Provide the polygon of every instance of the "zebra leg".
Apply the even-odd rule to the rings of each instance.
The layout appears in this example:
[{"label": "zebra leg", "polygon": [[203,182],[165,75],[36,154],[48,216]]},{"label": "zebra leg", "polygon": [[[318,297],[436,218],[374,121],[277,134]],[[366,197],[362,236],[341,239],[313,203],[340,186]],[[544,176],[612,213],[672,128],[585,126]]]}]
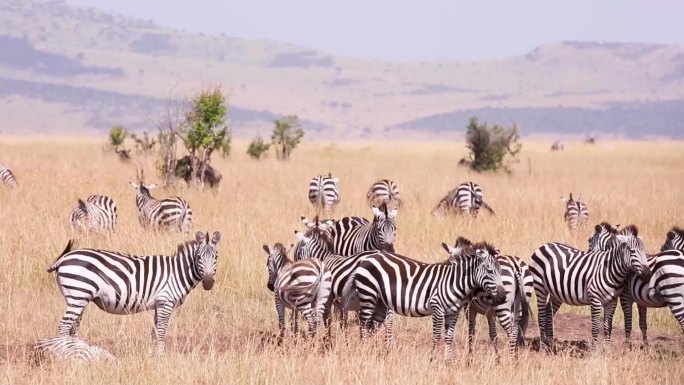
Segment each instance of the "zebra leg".
[{"label": "zebra leg", "polygon": [[472,355],[473,351],[475,335],[477,312],[472,306],[467,306],[466,310],[466,314],[468,318],[468,351],[469,355]]},{"label": "zebra leg", "polygon": [[158,303],[155,310],[156,318],[156,332],[157,336],[156,353],[159,355],[163,355],[165,352],[165,341],[168,325],[173,308],[173,304],[166,302],[162,303]]},{"label": "zebra leg", "polygon": [[294,335],[294,339],[296,343],[298,336],[298,312],[299,310],[297,308],[293,308],[291,312],[291,329]]},{"label": "zebra leg", "polygon": [[360,330],[360,335],[362,340],[368,339],[373,322],[373,318],[374,308],[372,307],[362,307],[359,312]]},{"label": "zebra leg", "polygon": [[611,340],[613,319],[618,300],[619,299],[615,298],[604,305],[604,341],[608,344]]},{"label": "zebra leg", "polygon": [[[632,298],[624,294],[624,293],[620,295],[620,306],[624,316],[625,345],[631,347],[632,321]],[[640,325],[641,323],[641,317],[640,319]],[[643,328],[642,333],[643,335]]]},{"label": "zebra leg", "polygon": [[540,347],[543,346],[550,347],[548,337],[546,333],[547,318],[551,315],[547,314],[548,294],[543,286],[537,285],[535,283],[535,292],[537,300],[538,312],[538,323],[540,339]]},{"label": "zebra leg", "polygon": [[275,296],[275,302],[276,310],[278,315],[279,337],[278,335],[277,345],[281,345],[284,337],[285,331],[285,309],[283,304],[277,294]]},{"label": "zebra leg", "polygon": [[487,317],[490,341],[494,349],[496,355],[498,356],[499,352],[498,351],[498,342],[497,337],[496,324],[493,315],[489,314],[485,317]]},{"label": "zebra leg", "polygon": [[[309,306],[306,306],[299,309],[301,312],[303,317],[306,321],[308,325],[308,334],[309,338],[314,338],[317,326],[316,319],[316,315],[314,309]],[[292,314],[296,313],[294,310]]]},{"label": "zebra leg", "polygon": [[77,335],[79,325],[84,311],[89,301],[86,299],[73,299],[69,298],[67,301],[67,308],[59,324],[58,329],[59,336],[64,337]]},{"label": "zebra leg", "polygon": [[387,350],[391,349],[394,343],[394,313],[392,310],[388,310],[385,319],[385,326],[386,334],[385,345]]},{"label": "zebra leg", "polygon": [[549,339],[550,343],[550,347],[552,351],[555,351],[554,326],[553,321],[554,323],[554,318],[558,311],[561,306],[561,303],[551,298],[551,302],[547,306],[547,310],[548,314],[546,320],[546,326],[545,324],[547,338]]},{"label": "zebra leg", "polygon": [[444,322],[444,311],[439,308],[433,310],[433,314],[432,318],[433,324],[433,343],[431,353],[431,361],[434,359],[437,346],[441,342],[442,338],[442,330]]},{"label": "zebra leg", "polygon": [[598,338],[601,312],[602,308],[602,304],[597,300],[593,300],[591,304],[591,350],[595,350]]},{"label": "zebra leg", "polygon": [[455,331],[455,329],[458,317],[458,312],[450,315],[445,318],[445,326],[446,330],[445,337],[445,359],[448,361],[452,360],[453,356],[452,347]]},{"label": "zebra leg", "polygon": [[647,327],[648,329],[647,312],[647,307],[639,305],[637,305],[639,317],[639,324],[642,335],[642,339],[643,343],[644,346],[648,346]]}]

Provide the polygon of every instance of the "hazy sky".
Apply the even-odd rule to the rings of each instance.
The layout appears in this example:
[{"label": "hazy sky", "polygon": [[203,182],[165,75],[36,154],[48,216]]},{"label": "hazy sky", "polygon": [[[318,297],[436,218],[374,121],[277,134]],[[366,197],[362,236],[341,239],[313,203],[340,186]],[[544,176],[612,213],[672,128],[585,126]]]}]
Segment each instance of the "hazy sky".
[{"label": "hazy sky", "polygon": [[298,44],[332,53],[352,56],[407,61],[434,59],[484,59],[526,53],[538,45],[566,40],[639,42],[674,44],[684,44],[684,0],[633,1],[629,0],[572,0],[566,1],[532,0],[468,1],[440,0],[240,0],[67,0],[70,4],[94,7],[144,19],[150,19],[161,25],[198,32],[221,33],[237,37],[266,39]]}]

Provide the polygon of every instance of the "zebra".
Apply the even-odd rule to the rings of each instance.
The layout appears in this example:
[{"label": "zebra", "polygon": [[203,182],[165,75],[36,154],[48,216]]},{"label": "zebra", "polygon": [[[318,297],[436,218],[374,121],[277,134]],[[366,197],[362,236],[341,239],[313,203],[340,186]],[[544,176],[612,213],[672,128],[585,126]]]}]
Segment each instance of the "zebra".
[{"label": "zebra", "polygon": [[561,140],[554,142],[551,147],[551,151],[560,151],[564,150],[564,144]]},{"label": "zebra", "polygon": [[[652,273],[653,279],[644,279],[636,274],[630,274],[624,289],[620,295],[620,306],[624,314],[626,344],[631,344],[632,322],[632,305],[636,301],[639,317],[639,324],[642,335],[643,344],[648,346],[647,329],[647,308],[660,308],[668,306],[684,331],[684,278],[684,252],[680,250],[667,250],[658,254],[647,256],[648,266]],[[632,224],[622,229],[619,234],[626,237],[629,246],[645,254],[645,245],[638,233],[638,228]],[[606,249],[612,245],[601,244],[598,246]],[[604,227],[603,232],[609,232]]]},{"label": "zebra", "polygon": [[[465,309],[468,316],[469,329],[468,333],[469,355],[473,353],[474,338],[477,314],[484,314],[487,318],[489,329],[489,336],[496,353],[498,354],[496,325],[494,321],[494,314],[498,319],[500,324],[507,334],[509,341],[509,352],[511,356],[517,357],[517,345],[524,345],[524,338],[529,320],[531,298],[534,290],[532,276],[526,262],[514,256],[501,255],[497,252],[496,257],[501,269],[502,282],[506,295],[506,301],[497,306],[492,306],[491,302],[486,296],[485,292],[479,289],[475,293]],[[458,236],[454,248],[442,243],[442,247],[448,252],[451,261],[456,261],[463,255],[464,251],[472,247],[472,242],[465,238]]]},{"label": "zebra", "polygon": [[289,260],[287,255],[292,246],[287,249],[280,243],[276,243],[271,249],[266,245],[262,246],[268,257],[267,263],[269,275],[267,288],[274,292],[280,332],[279,343],[283,341],[285,326],[285,308],[292,309],[292,327],[296,337],[297,333],[297,325],[296,316],[299,311],[307,321],[309,328],[309,334],[313,337],[320,322],[323,318],[332,284],[331,274],[322,261],[315,259],[307,259],[296,261]]},{"label": "zebra", "polygon": [[667,233],[665,242],[661,248],[661,252],[668,250],[677,250],[684,251],[684,229],[675,226]]},{"label": "zebra", "polygon": [[0,164],[0,182],[1,182],[10,189],[16,188],[17,186],[17,180],[15,176],[11,170],[6,166],[2,164]]},{"label": "zebra", "polygon": [[386,322],[386,342],[388,347],[393,339],[393,317],[387,316],[395,313],[410,317],[432,316],[433,326],[433,343],[431,355],[434,359],[436,348],[441,339],[443,327],[446,327],[445,347],[445,356],[449,361],[452,357],[452,345],[456,323],[460,309],[465,305],[476,289],[482,288],[496,306],[506,299],[502,281],[500,267],[494,255],[495,251],[493,247],[485,243],[478,243],[457,259],[435,264],[420,262],[397,254],[375,250],[361,253],[358,265],[345,286],[343,297],[343,308],[351,299],[358,298],[360,304],[361,334],[363,339],[367,338],[374,322]]},{"label": "zebra", "polygon": [[192,211],[189,204],[183,199],[177,196],[172,197],[160,200],[153,198],[150,193],[150,190],[156,187],[156,184],[147,185],[143,183],[143,176],[141,172],[139,175],[139,183],[128,182],[136,191],[136,202],[139,212],[139,221],[144,228],[150,225],[155,229],[162,228],[171,228],[176,227],[180,229],[186,238],[189,234],[192,219]]},{"label": "zebra", "polygon": [[[603,251],[596,248],[586,252],[561,243],[548,243],[536,249],[531,258],[530,269],[532,273],[537,300],[540,337],[542,343],[553,351],[553,318],[563,303],[575,306],[591,306],[592,335],[591,348],[595,348],[597,342],[601,308],[604,308],[604,333],[606,341],[610,341],[612,329],[612,320],[618,299],[631,272],[639,274],[646,280],[651,274],[645,254],[630,247],[623,235],[610,234],[608,250]],[[595,229],[595,235],[605,230],[600,224]]]},{"label": "zebra", "polygon": [[107,231],[114,231],[116,225],[117,213],[117,207],[113,199],[104,195],[91,195],[84,201],[79,198],[77,206],[73,208],[69,216],[69,221],[72,227],[77,229],[98,231],[102,232]]},{"label": "zebra", "polygon": [[98,361],[117,362],[117,358],[104,348],[90,345],[80,338],[68,336],[61,336],[59,337],[47,338],[38,340],[33,346],[31,356],[31,361],[34,365],[39,366],[51,359],[55,361],[63,361],[70,360],[81,361],[87,363]]},{"label": "zebra", "polygon": [[441,199],[431,214],[437,216],[447,214],[469,214],[476,218],[481,207],[487,210],[490,214],[495,215],[493,209],[484,201],[481,187],[476,182],[463,182]]},{"label": "zebra", "polygon": [[579,228],[586,229],[589,219],[589,212],[585,203],[573,199],[572,193],[569,193],[569,198],[561,197],[561,201],[565,204],[566,207],[564,215],[564,219],[571,231]]},{"label": "zebra", "polygon": [[217,245],[220,239],[220,232],[216,231],[210,239],[208,233],[197,232],[195,239],[179,245],[174,256],[155,255],[138,257],[116,252],[92,249],[73,249],[73,240],[69,241],[65,249],[47,271],[56,273],[57,284],[66,301],[66,310],[59,324],[59,336],[76,336],[85,307],[92,301],[103,311],[113,314],[129,314],[155,309],[155,318],[156,350],[159,355],[165,353],[165,339],[170,316],[175,307],[182,305],[190,291],[201,281],[205,290],[211,290],[214,284],[218,257]]},{"label": "zebra", "polygon": [[401,202],[399,194],[399,189],[397,185],[394,181],[387,179],[381,179],[372,184],[367,193],[367,202],[372,207],[377,207],[384,203],[394,203],[399,207],[401,206]]},{"label": "zebra", "polygon": [[345,217],[333,222],[333,226],[330,230],[333,246],[333,253],[344,256],[349,256],[354,255],[363,251],[374,250],[394,251],[394,245],[397,229],[396,224],[397,208],[389,210],[384,202],[379,208],[374,206],[372,208],[374,219],[372,223],[369,222],[361,224],[358,217]]},{"label": "zebra", "polygon": [[309,200],[315,207],[319,215],[322,210],[327,213],[331,213],[341,200],[339,185],[339,179],[332,177],[331,172],[327,176],[319,175],[311,179],[309,186],[309,192],[308,194]]}]

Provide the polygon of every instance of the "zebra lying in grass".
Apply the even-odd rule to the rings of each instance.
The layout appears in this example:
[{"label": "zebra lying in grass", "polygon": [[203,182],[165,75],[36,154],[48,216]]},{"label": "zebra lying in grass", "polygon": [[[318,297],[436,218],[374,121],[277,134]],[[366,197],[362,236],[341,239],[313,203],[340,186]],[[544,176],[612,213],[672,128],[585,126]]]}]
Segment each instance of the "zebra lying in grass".
[{"label": "zebra lying in grass", "polygon": [[324,315],[331,289],[331,274],[322,261],[314,258],[292,261],[286,256],[292,247],[286,249],[281,243],[277,243],[271,248],[263,244],[263,249],[268,255],[267,263],[269,275],[267,286],[274,294],[280,332],[279,343],[283,340],[285,328],[285,308],[292,310],[292,329],[297,336],[297,312],[301,313],[308,323],[310,336],[313,337]]},{"label": "zebra lying in grass", "polygon": [[208,233],[197,232],[195,240],[179,245],[175,255],[132,256],[116,252],[92,249],[72,249],[73,240],[69,241],[68,245],[47,271],[56,273],[57,284],[66,301],[66,310],[59,324],[59,336],[76,336],[86,306],[92,301],[103,311],[113,314],[129,314],[155,309],[155,332],[157,339],[156,349],[158,354],[164,354],[167,328],[171,314],[176,307],[182,305],[190,291],[201,282],[205,290],[211,290],[214,284],[217,265],[217,245],[220,239],[220,234],[217,230],[210,239]]},{"label": "zebra lying in grass", "polygon": [[83,340],[76,337],[68,336],[61,336],[59,337],[47,338],[39,340],[33,345],[31,356],[31,363],[37,366],[52,360],[57,362],[70,360],[79,361],[87,363],[98,361],[117,362],[117,358],[104,348],[90,345]]},{"label": "zebra lying in grass", "polygon": [[484,201],[482,189],[476,182],[464,182],[446,194],[432,211],[432,215],[438,216],[451,214],[462,215],[470,215],[475,218],[478,214],[482,207],[492,215],[495,215],[493,209]]},{"label": "zebra lying in grass", "polygon": [[91,195],[84,201],[78,198],[78,204],[72,210],[69,216],[69,221],[72,227],[80,230],[101,232],[114,231],[116,225],[117,213],[117,207],[113,199],[107,196],[101,195]]}]

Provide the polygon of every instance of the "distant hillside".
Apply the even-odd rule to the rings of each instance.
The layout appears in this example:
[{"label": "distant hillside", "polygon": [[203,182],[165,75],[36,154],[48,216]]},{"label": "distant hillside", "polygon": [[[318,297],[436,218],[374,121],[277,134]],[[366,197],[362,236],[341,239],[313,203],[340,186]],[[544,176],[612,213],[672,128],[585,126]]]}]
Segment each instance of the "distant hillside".
[{"label": "distant hillside", "polygon": [[475,62],[436,61],[416,63],[394,63],[341,57],[290,44],[190,33],[166,28],[147,21],[71,6],[63,1],[7,0],[0,2],[0,88],[0,131],[20,133],[47,132],[86,132],[124,123],[135,129],[150,129],[170,98],[181,98],[209,84],[222,83],[229,94],[231,122],[238,135],[248,137],[271,130],[271,120],[283,114],[297,114],[304,119],[312,136],[332,138],[391,137],[407,132],[428,136],[441,135],[446,130],[463,129],[465,118],[475,114],[493,123],[517,122],[524,133],[585,134],[599,132],[630,136],[681,136],[682,109],[684,90],[684,48],[675,46],[616,43],[566,42],[540,47],[525,55],[495,60]]}]

